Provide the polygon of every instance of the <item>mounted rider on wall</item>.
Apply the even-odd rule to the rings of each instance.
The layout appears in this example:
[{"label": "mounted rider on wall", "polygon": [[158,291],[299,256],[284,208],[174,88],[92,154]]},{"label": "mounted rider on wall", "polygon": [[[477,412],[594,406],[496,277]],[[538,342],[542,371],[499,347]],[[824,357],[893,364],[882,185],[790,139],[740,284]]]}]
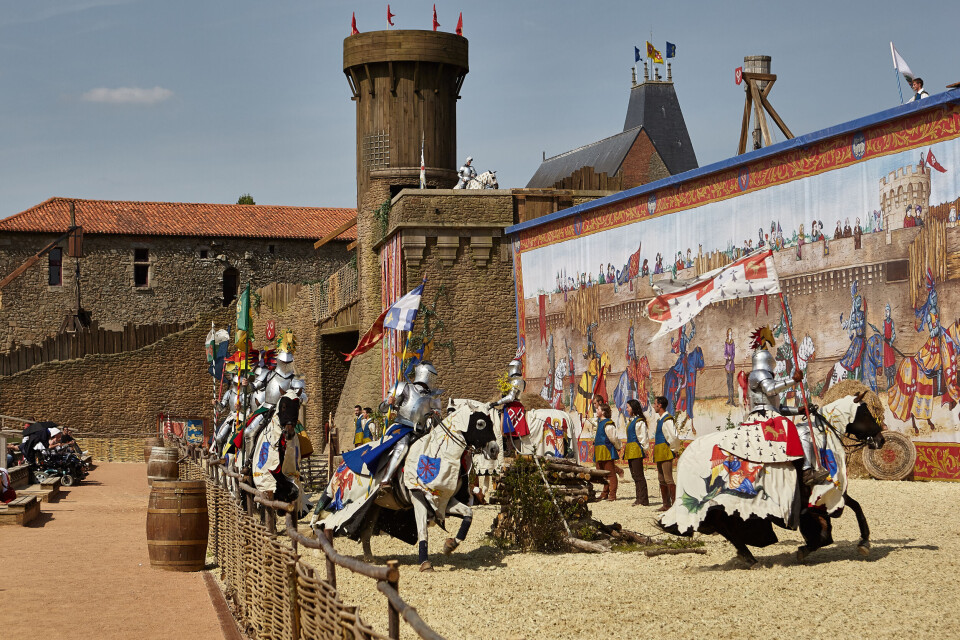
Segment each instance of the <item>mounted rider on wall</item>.
[{"label": "mounted rider on wall", "polygon": [[[765,346],[774,346],[772,334],[766,326],[754,333],[754,346],[756,350],[752,358],[752,369],[747,378],[747,389],[750,406],[750,412],[744,421],[761,416],[772,418],[778,415],[787,416],[794,416],[802,414],[802,407],[788,407],[780,404],[780,394],[794,387],[802,381],[803,375],[801,371],[795,370],[792,378],[776,379],[774,375],[775,359]],[[803,481],[807,486],[813,486],[826,480],[829,474],[819,465],[814,453],[813,438],[810,425],[804,422],[795,425],[802,445],[804,454]]]},{"label": "mounted rider on wall", "polygon": [[459,179],[457,184],[453,189],[465,189],[471,180],[477,178],[477,173],[475,169],[472,165],[473,158],[469,156],[466,159],[464,164],[458,170],[458,175]]}]

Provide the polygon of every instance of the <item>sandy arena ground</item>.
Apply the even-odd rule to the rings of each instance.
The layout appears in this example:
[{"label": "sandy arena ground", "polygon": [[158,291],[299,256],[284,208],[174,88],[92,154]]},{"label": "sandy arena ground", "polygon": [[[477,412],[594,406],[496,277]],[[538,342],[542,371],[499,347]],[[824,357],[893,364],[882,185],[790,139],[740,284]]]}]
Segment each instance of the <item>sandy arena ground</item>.
[{"label": "sandy arena ground", "polygon": [[145,464],[100,463],[81,485],[63,489],[60,501],[41,504],[42,515],[28,526],[0,526],[0,638],[7,640],[93,640],[114,639],[133,640],[212,639],[224,637],[201,573],[178,573],[150,568],[145,527],[149,491]]},{"label": "sandy arena ground", "polygon": [[[415,548],[382,535],[372,541],[377,563],[396,558],[401,562],[400,593],[436,631],[450,639],[563,638],[800,638],[943,639],[960,637],[960,484],[936,482],[884,482],[853,479],[849,492],[861,502],[871,528],[872,552],[866,560],[857,555],[858,529],[852,511],[833,523],[836,544],[813,554],[800,566],[794,556],[802,538],[795,532],[777,529],[780,543],[754,551],[762,566],[748,571],[735,559],[733,547],[717,536],[705,536],[707,555],[688,554],[647,558],[641,552],[627,553],[549,555],[500,551],[484,541],[497,507],[478,507],[468,539],[452,557],[439,555],[446,532],[431,527],[430,547],[436,573],[419,574]],[[634,484],[622,481],[618,501],[592,505],[595,518],[647,534],[657,533],[651,522],[660,500],[654,473],[647,474],[654,506],[632,508]],[[368,579],[339,568],[338,587],[345,602],[360,605],[360,614],[379,631],[386,633],[386,602]],[[360,544],[337,538],[336,548],[343,553],[360,556]],[[403,621],[404,638],[416,637]],[[460,520],[452,519],[450,529],[455,532]],[[322,568],[319,556],[310,558]]]}]

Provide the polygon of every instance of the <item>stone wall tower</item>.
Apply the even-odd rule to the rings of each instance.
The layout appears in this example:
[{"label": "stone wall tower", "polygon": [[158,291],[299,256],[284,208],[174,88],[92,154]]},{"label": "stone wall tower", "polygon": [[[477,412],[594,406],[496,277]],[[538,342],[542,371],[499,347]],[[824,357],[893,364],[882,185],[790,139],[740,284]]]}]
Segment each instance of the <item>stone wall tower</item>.
[{"label": "stone wall tower", "polygon": [[[461,36],[443,32],[412,30],[392,30],[356,34],[345,38],[343,67],[356,107],[357,227],[357,262],[359,281],[359,329],[361,336],[382,312],[381,269],[377,248],[386,230],[374,212],[402,189],[419,187],[422,142],[428,188],[451,188],[456,182],[456,106],[462,84],[468,71],[468,41]],[[372,402],[382,395],[381,352],[379,345],[352,362],[337,414],[337,426],[342,429],[352,428],[352,405]]]},{"label": "stone wall tower", "polygon": [[889,232],[903,227],[907,204],[914,209],[919,204],[921,208],[921,216],[925,219],[928,214],[931,183],[930,169],[916,165],[909,165],[891,172],[888,177],[879,179],[880,202],[884,220],[884,229]]}]

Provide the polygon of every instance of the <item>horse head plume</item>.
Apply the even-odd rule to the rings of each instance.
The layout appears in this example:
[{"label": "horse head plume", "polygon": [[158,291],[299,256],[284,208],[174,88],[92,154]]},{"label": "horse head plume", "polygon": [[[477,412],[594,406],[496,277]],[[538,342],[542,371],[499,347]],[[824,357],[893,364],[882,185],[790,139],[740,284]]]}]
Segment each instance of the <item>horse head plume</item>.
[{"label": "horse head plume", "polygon": [[775,346],[775,341],[771,329],[767,326],[761,326],[751,333],[751,348],[755,349],[761,349],[767,346]]},{"label": "horse head plume", "polygon": [[867,389],[858,393],[854,396],[854,401],[858,404],[862,402],[867,393]]}]

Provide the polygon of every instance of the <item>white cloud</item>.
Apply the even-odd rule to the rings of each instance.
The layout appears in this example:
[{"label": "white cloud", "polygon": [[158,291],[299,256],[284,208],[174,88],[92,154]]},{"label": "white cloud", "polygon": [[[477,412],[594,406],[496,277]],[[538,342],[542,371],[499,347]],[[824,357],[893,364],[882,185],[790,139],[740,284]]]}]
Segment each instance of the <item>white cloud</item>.
[{"label": "white cloud", "polygon": [[153,105],[171,98],[175,93],[170,90],[158,86],[148,89],[134,87],[106,88],[95,88],[81,95],[83,101],[100,103],[119,104]]}]

